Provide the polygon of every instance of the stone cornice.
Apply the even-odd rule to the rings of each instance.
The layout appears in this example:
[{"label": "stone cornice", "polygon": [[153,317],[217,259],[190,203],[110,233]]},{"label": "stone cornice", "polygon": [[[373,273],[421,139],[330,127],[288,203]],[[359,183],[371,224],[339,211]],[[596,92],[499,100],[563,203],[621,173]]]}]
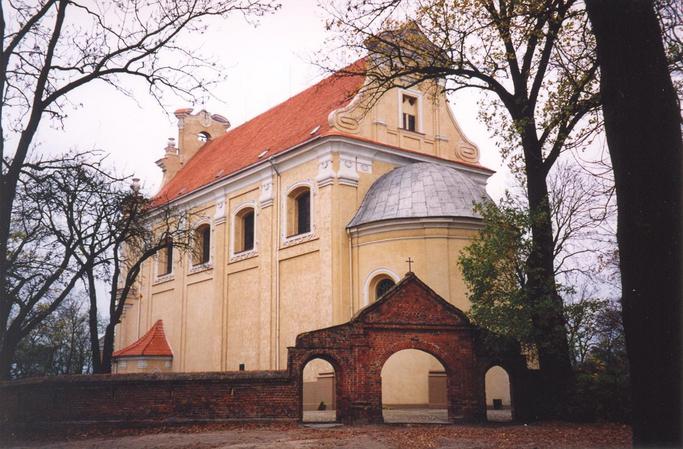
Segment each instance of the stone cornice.
[{"label": "stone cornice", "polygon": [[217,195],[227,195],[251,185],[262,183],[267,176],[272,176],[273,166],[277,167],[278,171],[290,169],[313,160],[318,160],[327,155],[342,153],[347,157],[357,157],[366,164],[376,160],[401,166],[413,162],[434,162],[454,168],[464,173],[471,175],[476,182],[485,185],[487,179],[494,172],[489,169],[447,160],[426,154],[422,154],[356,138],[352,136],[336,135],[329,135],[311,139],[287,150],[239,171],[225,178],[206,185],[197,190],[186,194],[173,200],[169,204],[175,207],[190,209],[216,200]]}]

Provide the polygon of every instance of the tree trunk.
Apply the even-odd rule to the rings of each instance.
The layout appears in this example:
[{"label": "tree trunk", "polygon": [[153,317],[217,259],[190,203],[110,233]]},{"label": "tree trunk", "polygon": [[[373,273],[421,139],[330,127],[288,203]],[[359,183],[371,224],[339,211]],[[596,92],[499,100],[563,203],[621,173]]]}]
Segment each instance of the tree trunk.
[{"label": "tree trunk", "polygon": [[10,378],[12,362],[13,362],[18,342],[13,342],[15,341],[9,339],[6,334],[6,338],[3,344],[0,348],[0,381],[9,380]]},{"label": "tree trunk", "polygon": [[573,384],[573,380],[562,299],[558,293],[554,273],[554,246],[551,216],[546,178],[547,174],[543,163],[541,148],[537,140],[535,127],[532,120],[528,120],[528,129],[522,134],[522,144],[524,149],[528,196],[532,236],[532,250],[527,262],[526,270],[527,274],[526,297],[533,305],[534,314],[533,319],[542,380],[537,411],[542,418],[559,418],[566,417],[568,400]]},{"label": "tree trunk", "polygon": [[112,357],[114,345],[114,334],[116,323],[119,321],[113,318],[105,329],[104,340],[101,363],[101,373],[111,373],[112,367]]},{"label": "tree trunk", "polygon": [[94,374],[103,373],[101,365],[101,356],[99,344],[98,327],[97,310],[92,308],[92,305],[89,311],[89,332],[91,351],[92,370]]},{"label": "tree trunk", "polygon": [[88,287],[88,293],[90,302],[89,313],[89,333],[91,349],[92,367],[93,373],[95,374],[106,373],[102,370],[101,361],[101,353],[99,343],[99,326],[97,302],[97,295],[96,291],[95,278],[92,265],[87,269]]},{"label": "tree trunk", "polygon": [[601,70],[601,89],[606,134],[614,171],[618,211],[618,239],[621,269],[623,318],[631,376],[634,445],[638,447],[681,447],[681,353],[680,349],[681,289],[681,153],[683,149],[680,125],[680,113],[665,57],[661,34],[652,1],[642,0],[587,0],[588,12],[596,39],[598,58]]}]

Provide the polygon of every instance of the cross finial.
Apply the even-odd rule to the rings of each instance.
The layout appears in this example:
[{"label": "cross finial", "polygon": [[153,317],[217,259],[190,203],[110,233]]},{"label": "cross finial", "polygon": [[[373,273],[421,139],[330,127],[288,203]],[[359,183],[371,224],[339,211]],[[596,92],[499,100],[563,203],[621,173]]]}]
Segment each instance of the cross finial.
[{"label": "cross finial", "polygon": [[412,272],[412,264],[414,261],[411,257],[407,257],[409,258],[405,261],[408,263],[409,267],[409,272]]}]

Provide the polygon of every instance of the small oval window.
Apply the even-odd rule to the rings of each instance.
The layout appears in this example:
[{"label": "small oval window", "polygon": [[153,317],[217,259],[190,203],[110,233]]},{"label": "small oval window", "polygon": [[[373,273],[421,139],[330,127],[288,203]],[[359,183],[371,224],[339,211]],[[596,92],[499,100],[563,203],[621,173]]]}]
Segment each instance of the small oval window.
[{"label": "small oval window", "polygon": [[204,131],[197,133],[197,140],[201,142],[205,142],[209,141],[211,137],[209,133]]}]

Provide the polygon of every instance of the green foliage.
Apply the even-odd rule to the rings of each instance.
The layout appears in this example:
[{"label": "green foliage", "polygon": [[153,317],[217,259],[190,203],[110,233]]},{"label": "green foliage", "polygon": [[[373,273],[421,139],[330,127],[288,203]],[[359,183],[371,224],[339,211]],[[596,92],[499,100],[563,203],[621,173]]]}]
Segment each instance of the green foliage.
[{"label": "green foliage", "polygon": [[531,238],[529,232],[529,217],[526,211],[515,205],[509,196],[498,206],[489,202],[477,205],[476,210],[484,220],[484,227],[479,234],[462,253],[459,259],[472,307],[470,313],[472,320],[479,325],[501,335],[511,337],[522,343],[533,343],[532,309],[525,299],[524,288],[527,280],[525,265],[531,249]]}]

